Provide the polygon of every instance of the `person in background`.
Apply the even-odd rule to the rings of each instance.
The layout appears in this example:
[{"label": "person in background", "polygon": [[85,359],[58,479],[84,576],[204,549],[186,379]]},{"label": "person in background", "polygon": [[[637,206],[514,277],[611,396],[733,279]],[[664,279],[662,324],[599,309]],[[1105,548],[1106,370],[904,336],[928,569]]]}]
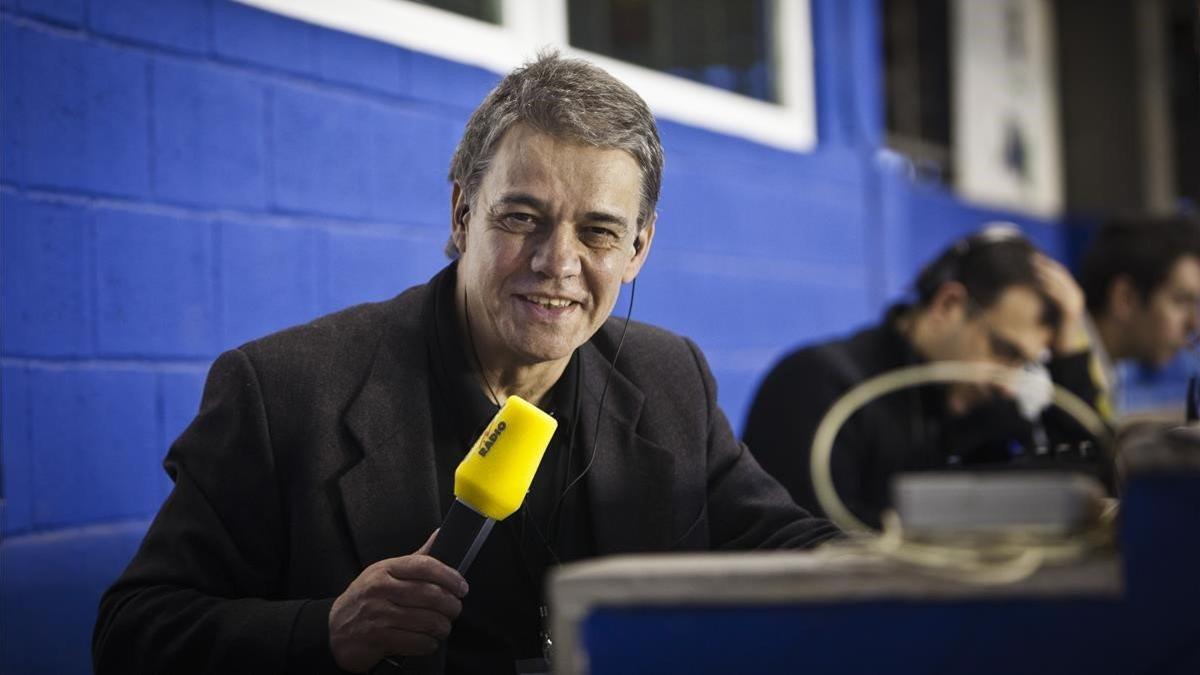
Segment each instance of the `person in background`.
[{"label": "person in background", "polygon": [[[1083,294],[1065,267],[1041,253],[1012,226],[995,225],[955,242],[922,270],[914,282],[915,303],[891,306],[880,323],[844,339],[808,346],[788,354],[773,367],[760,386],[748,415],[742,438],[761,465],[784,484],[800,506],[820,514],[810,470],[810,451],[816,428],[834,402],[853,387],[874,376],[909,365],[942,361],[979,361],[1015,367],[1046,367],[1053,379],[1093,405],[1099,391],[1089,372],[1090,353]],[[882,512],[890,506],[890,479],[900,472],[1017,461],[1041,462],[1057,454],[1060,459],[1099,463],[1085,434],[1063,416],[1048,410],[1039,421],[1025,420],[1013,402],[989,386],[958,383],[907,388],[873,401],[848,420],[836,438],[831,462],[835,488],[846,506],[862,521],[878,528]],[[1037,425],[1049,434],[1049,445],[1035,440]]]},{"label": "person in background", "polygon": [[1093,340],[1104,383],[1110,391],[1115,413],[1122,409],[1122,387],[1114,363],[1129,359],[1149,368],[1162,368],[1193,341],[1200,326],[1200,218],[1184,216],[1150,217],[1152,216],[1111,219],[1099,228],[1082,257],[1080,282],[1085,292],[1092,322]]}]

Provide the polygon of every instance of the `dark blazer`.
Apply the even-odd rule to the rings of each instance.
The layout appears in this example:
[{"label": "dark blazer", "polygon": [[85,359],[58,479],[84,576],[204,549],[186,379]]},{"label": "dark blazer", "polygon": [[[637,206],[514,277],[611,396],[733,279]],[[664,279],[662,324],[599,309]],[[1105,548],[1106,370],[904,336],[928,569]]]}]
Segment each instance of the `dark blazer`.
[{"label": "dark blazer", "polygon": [[[386,302],[357,306],[225,352],[212,365],[198,416],[170,449],[164,464],[175,484],[129,567],[103,598],[92,642],[97,672],[334,672],[326,623],[332,602],[367,564],[415,551],[439,524],[453,496],[437,493],[425,324],[433,319],[427,284]],[[715,401],[715,383],[699,350],[690,340],[635,322],[629,328],[601,415],[598,450],[587,480],[596,547],[600,554],[647,551],[805,547],[835,536],[836,529],[801,510],[737,441]],[[592,438],[600,393],[609,372],[622,322],[610,319],[581,350],[581,431]]]}]

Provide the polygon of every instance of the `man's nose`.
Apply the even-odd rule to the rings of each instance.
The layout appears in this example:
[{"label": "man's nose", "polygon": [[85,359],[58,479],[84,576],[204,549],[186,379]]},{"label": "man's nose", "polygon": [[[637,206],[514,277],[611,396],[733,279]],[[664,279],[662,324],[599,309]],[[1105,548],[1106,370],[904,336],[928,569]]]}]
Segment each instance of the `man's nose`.
[{"label": "man's nose", "polygon": [[533,271],[551,278],[568,278],[579,274],[581,265],[578,239],[575,235],[574,228],[566,224],[560,224],[547,230],[546,234],[537,240],[531,264]]}]

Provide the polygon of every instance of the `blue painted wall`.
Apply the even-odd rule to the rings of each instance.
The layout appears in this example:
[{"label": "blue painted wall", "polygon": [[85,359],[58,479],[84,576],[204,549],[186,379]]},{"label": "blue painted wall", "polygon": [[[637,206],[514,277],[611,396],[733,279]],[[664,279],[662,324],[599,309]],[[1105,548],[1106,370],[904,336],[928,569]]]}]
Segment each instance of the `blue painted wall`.
[{"label": "blue painted wall", "polygon": [[[383,299],[426,279],[442,266],[449,189],[443,175],[468,114],[499,77],[493,73],[286,19],[221,0],[0,0],[0,316],[2,524],[0,547],[0,672],[88,672],[90,630],[99,593],[121,569],[170,486],[159,465],[168,445],[195,412],[206,368],[218,352],[252,338],[356,302]],[[720,401],[738,428],[758,379],[778,356],[799,342],[845,332],[872,319],[933,250],[986,219],[1011,216],[965,206],[939,188],[911,184],[902,161],[882,149],[878,20],[875,0],[813,0],[820,148],[809,154],[789,153],[667,121],[661,123],[668,159],[655,250],[639,285],[635,317],[693,336],[705,350],[721,386]],[[1026,219],[1021,221],[1052,253],[1062,252],[1060,227]]]}]

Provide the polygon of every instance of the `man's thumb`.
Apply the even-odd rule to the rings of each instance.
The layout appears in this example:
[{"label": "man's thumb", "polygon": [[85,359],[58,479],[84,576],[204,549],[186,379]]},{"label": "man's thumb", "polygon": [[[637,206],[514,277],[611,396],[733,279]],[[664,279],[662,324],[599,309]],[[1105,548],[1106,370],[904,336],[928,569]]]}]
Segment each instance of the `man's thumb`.
[{"label": "man's thumb", "polygon": [[432,545],[437,536],[440,531],[440,528],[434,530],[425,542],[415,553],[423,555],[428,555]]}]

